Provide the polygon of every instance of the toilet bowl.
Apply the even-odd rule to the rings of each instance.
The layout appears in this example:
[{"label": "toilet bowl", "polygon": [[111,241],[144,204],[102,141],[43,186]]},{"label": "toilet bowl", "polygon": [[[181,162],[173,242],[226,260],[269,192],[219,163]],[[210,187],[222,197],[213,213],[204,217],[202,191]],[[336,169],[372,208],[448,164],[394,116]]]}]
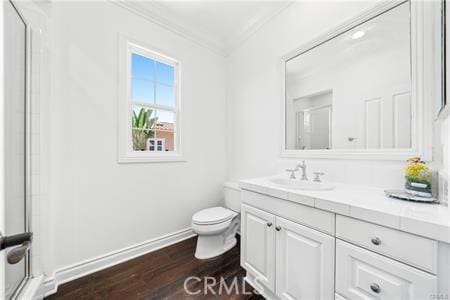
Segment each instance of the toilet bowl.
[{"label": "toilet bowl", "polygon": [[236,184],[227,183],[224,188],[225,190],[225,196],[224,207],[214,207],[201,210],[193,215],[191,228],[198,236],[195,257],[199,259],[206,259],[218,256],[233,248],[237,244],[236,235],[239,228],[240,222],[239,212],[240,208],[240,191]]}]

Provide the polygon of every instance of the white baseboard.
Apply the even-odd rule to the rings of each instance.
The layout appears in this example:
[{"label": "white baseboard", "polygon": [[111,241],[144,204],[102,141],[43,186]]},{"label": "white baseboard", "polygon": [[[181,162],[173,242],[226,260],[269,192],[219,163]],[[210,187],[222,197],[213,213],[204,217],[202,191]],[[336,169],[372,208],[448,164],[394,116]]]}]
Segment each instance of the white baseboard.
[{"label": "white baseboard", "polygon": [[62,284],[98,271],[140,256],[168,246],[195,236],[190,227],[182,230],[169,234],[135,245],[115,251],[78,263],[56,270],[53,276],[45,279],[44,286],[45,296],[46,296],[56,293],[58,286]]},{"label": "white baseboard", "polygon": [[44,283],[44,277],[42,274],[41,276],[30,278],[27,282],[23,289],[20,293],[17,298],[17,300],[42,300],[44,297],[44,289],[43,291]]}]

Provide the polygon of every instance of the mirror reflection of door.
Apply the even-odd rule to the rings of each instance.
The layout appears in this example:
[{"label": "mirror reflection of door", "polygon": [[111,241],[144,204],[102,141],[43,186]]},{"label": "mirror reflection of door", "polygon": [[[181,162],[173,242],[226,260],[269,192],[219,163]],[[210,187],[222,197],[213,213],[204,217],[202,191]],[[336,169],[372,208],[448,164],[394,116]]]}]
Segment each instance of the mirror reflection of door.
[{"label": "mirror reflection of door", "polygon": [[[0,228],[4,236],[18,234],[27,231],[27,216],[26,212],[27,182],[26,162],[27,148],[26,140],[27,90],[27,26],[19,13],[10,1],[4,1],[3,5],[4,11],[4,80],[5,93],[4,112],[5,116],[4,131],[5,140],[4,155],[5,178],[4,211],[4,228]],[[5,295],[0,295],[0,298],[12,299],[24,284],[28,276],[29,254],[26,258],[15,264],[10,264],[4,261],[5,283]],[[6,257],[5,253],[12,249],[2,250],[2,256]]]},{"label": "mirror reflection of door", "polygon": [[297,113],[297,142],[296,149],[331,149],[331,118],[332,112],[331,105],[328,105],[298,112]]},{"label": "mirror reflection of door", "polygon": [[331,147],[332,101],[333,92],[328,90],[311,95],[304,96],[296,99],[293,102],[293,110],[295,113],[296,134],[295,143],[295,149],[330,149]]}]

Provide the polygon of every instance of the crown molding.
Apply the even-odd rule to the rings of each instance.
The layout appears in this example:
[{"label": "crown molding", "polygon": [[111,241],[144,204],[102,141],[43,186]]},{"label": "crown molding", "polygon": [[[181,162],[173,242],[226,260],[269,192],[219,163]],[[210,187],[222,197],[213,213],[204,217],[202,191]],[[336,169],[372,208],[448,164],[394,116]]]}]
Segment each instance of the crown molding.
[{"label": "crown molding", "polygon": [[146,19],[191,41],[198,45],[208,49],[217,54],[226,57],[247,40],[251,36],[255,33],[265,24],[292,4],[294,0],[287,1],[275,10],[262,10],[252,18],[248,20],[247,24],[236,34],[225,41],[215,37],[208,33],[187,23],[177,19],[162,5],[153,1],[146,2],[144,7],[138,1],[116,0],[109,1],[135,14]]},{"label": "crown molding", "polygon": [[187,39],[220,55],[225,56],[225,51],[215,41],[208,39],[205,35],[197,33],[178,23],[170,20],[160,7],[160,6],[153,2],[146,2],[146,6],[152,6],[151,10],[144,7],[135,1],[119,0],[111,0],[109,1],[145,19],[177,34]]},{"label": "crown molding", "polygon": [[296,1],[294,0],[287,1],[277,9],[270,12],[261,12],[253,18],[249,20],[239,33],[232,37],[228,42],[226,46],[226,55],[230,54],[240,46],[248,39],[254,34],[262,27],[279,14],[286,9]]}]

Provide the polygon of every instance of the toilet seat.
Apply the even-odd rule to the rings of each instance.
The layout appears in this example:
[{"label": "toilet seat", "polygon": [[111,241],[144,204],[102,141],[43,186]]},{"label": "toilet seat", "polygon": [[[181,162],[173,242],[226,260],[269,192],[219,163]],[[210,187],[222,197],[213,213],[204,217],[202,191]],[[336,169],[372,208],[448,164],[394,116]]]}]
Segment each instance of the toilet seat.
[{"label": "toilet seat", "polygon": [[223,207],[213,207],[211,208],[203,209],[195,214],[192,218],[192,223],[200,225],[210,225],[217,224],[229,221],[237,215],[237,213],[233,211]]}]

